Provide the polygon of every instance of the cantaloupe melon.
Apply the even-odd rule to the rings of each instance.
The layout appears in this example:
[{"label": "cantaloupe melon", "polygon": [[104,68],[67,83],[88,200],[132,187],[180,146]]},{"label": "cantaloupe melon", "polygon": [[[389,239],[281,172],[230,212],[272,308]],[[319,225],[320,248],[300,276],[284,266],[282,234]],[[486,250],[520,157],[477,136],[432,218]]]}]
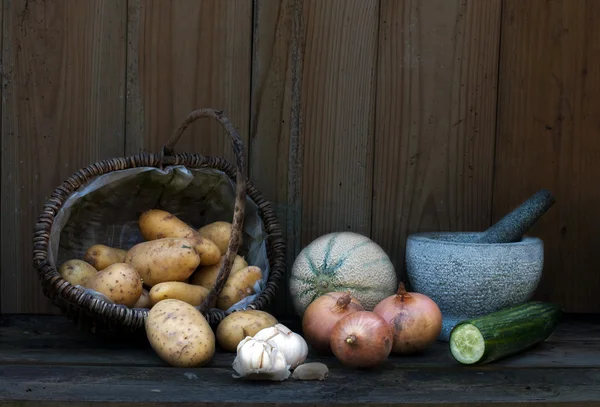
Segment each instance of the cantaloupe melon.
[{"label": "cantaloupe melon", "polygon": [[293,305],[298,315],[302,316],[310,303],[323,294],[335,291],[348,291],[368,310],[372,310],[380,301],[396,292],[398,287],[397,278],[394,267],[384,250],[377,244],[366,236],[351,232],[334,232],[315,239],[300,252],[292,267],[289,283],[289,287]]}]

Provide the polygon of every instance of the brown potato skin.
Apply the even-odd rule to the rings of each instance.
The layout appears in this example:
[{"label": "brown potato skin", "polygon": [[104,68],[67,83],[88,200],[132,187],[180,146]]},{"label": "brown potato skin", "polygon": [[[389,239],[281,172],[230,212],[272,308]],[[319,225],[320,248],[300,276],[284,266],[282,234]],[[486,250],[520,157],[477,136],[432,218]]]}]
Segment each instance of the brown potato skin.
[{"label": "brown potato skin", "polygon": [[193,241],[193,245],[200,256],[201,260],[201,265],[210,265],[218,263],[221,255],[218,246],[209,239],[205,238],[193,228],[174,215],[166,211],[157,209],[152,209],[143,213],[138,220],[139,227],[142,235],[145,240],[150,241],[165,238],[186,238]]},{"label": "brown potato skin", "polygon": [[219,345],[225,350],[229,352],[236,352],[238,344],[247,336],[253,336],[262,329],[276,325],[278,322],[276,318],[267,312],[259,310],[239,310],[228,315],[218,324],[216,331],[216,338]]},{"label": "brown potato skin", "polygon": [[244,298],[255,293],[253,286],[256,281],[262,278],[262,272],[260,268],[255,266],[248,266],[238,271],[229,277],[217,299],[217,309],[226,310]]},{"label": "brown potato skin", "polygon": [[166,211],[157,209],[153,209],[143,212],[138,221],[139,226],[142,236],[146,240],[154,240],[169,237],[182,237],[189,238],[193,236],[194,229],[174,215]]},{"label": "brown potato skin", "polygon": [[133,306],[133,308],[151,308],[149,296],[149,291],[144,288],[143,287],[142,292],[142,293],[137,301]]},{"label": "brown potato skin", "polygon": [[127,252],[126,250],[115,248],[100,244],[90,246],[84,255],[83,259],[94,267],[99,271],[100,271],[115,263],[122,263]]},{"label": "brown potato skin", "polygon": [[201,286],[189,284],[182,282],[172,282],[164,282],[153,286],[149,292],[149,298],[151,306],[153,306],[162,300],[171,299],[178,299],[194,306],[201,305],[211,291]]},{"label": "brown potato skin", "polygon": [[72,259],[63,263],[60,267],[58,271],[61,277],[73,285],[78,285],[85,286],[86,282],[92,277],[98,273],[98,270],[88,263],[82,260],[76,259]]},{"label": "brown potato skin", "polygon": [[209,362],[215,353],[216,343],[215,336],[205,317],[193,306],[177,299],[168,299],[159,302],[149,310],[145,324],[145,328],[148,340],[152,348],[162,360],[175,367],[199,367]]},{"label": "brown potato skin", "polygon": [[139,274],[143,280],[145,285],[151,287],[159,283],[170,281],[182,281],[186,279],[193,273],[200,263],[200,256],[195,250],[190,240],[182,238],[165,238],[139,243],[130,249],[125,257],[125,263],[130,264]]},{"label": "brown potato skin", "polygon": [[[214,265],[199,267],[190,278],[189,281],[191,284],[198,285],[211,290],[214,286],[224,257],[221,257],[221,261]],[[230,271],[229,278],[230,278],[238,271],[248,266],[248,265],[242,256],[236,255]]]},{"label": "brown potato skin", "polygon": [[228,247],[231,236],[231,229],[232,225],[230,222],[222,221],[215,221],[200,228],[198,231],[202,236],[210,240],[215,243],[218,247],[223,257],[225,255]]},{"label": "brown potato skin", "polygon": [[131,307],[138,301],[142,293],[142,282],[140,277],[136,270],[128,264],[124,263],[116,263],[99,272],[87,281],[86,287],[103,294],[115,303]]}]

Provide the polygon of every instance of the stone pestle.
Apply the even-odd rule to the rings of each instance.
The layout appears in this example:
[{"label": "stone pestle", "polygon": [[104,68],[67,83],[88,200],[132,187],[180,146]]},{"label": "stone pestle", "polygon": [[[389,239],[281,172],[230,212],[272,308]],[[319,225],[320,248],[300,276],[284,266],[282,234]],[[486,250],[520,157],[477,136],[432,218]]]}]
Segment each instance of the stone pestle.
[{"label": "stone pestle", "polygon": [[519,206],[473,240],[472,243],[506,243],[517,242],[521,240],[523,236],[555,202],[555,198],[548,190],[542,189],[533,195]]}]

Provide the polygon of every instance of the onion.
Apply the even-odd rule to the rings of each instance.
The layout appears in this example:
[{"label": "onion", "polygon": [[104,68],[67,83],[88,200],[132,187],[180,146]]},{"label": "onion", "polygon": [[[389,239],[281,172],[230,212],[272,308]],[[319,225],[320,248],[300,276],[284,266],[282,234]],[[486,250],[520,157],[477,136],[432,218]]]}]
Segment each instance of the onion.
[{"label": "onion", "polygon": [[406,291],[404,285],[401,281],[397,294],[384,298],[372,311],[385,319],[393,330],[393,345],[392,352],[399,354],[413,354],[424,350],[436,340],[442,329],[442,314],[436,303],[430,298],[423,294]]},{"label": "onion", "polygon": [[302,328],[305,339],[318,353],[331,353],[330,344],[330,334],[333,327],[341,318],[351,313],[364,310],[360,303],[348,293],[340,292],[331,292],[321,296],[316,299],[307,307],[302,320]]},{"label": "onion", "polygon": [[392,348],[393,339],[392,332],[390,327],[383,318],[371,311],[358,311],[347,315],[338,321],[334,326],[331,333],[330,344],[332,350],[337,359],[343,364],[350,367],[359,368],[370,368],[380,364],[389,356]]}]

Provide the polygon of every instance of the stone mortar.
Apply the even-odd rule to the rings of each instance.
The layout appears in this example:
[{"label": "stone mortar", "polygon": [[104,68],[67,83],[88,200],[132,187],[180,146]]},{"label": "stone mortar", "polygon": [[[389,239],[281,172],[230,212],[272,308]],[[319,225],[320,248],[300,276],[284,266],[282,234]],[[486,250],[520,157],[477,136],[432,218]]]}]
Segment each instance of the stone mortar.
[{"label": "stone mortar", "polygon": [[460,320],[484,315],[506,307],[526,302],[533,296],[542,275],[544,256],[543,241],[538,238],[525,236],[519,242],[490,244],[486,243],[473,243],[480,233],[474,232],[430,232],[412,234],[407,238],[406,257],[406,264],[408,276],[413,291],[425,294],[437,303],[443,315],[443,325],[439,340],[448,341],[451,330]]}]

